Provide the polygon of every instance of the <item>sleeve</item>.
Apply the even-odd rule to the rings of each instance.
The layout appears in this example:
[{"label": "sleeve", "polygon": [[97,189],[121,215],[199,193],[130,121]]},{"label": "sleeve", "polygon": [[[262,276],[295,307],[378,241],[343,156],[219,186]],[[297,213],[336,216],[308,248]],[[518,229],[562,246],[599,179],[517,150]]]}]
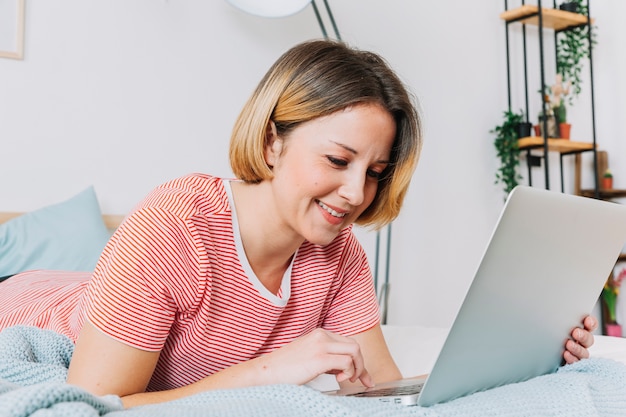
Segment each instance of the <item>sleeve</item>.
[{"label": "sleeve", "polygon": [[195,241],[192,224],[166,211],[154,208],[143,208],[131,214],[105,247],[86,293],[85,308],[86,317],[95,327],[119,341],[140,349],[158,351],[162,349],[168,336],[171,326],[198,302],[202,272],[198,260],[202,258],[200,245]]},{"label": "sleeve", "polygon": [[339,267],[339,277],[341,284],[324,319],[322,327],[328,330],[347,336],[357,334],[370,329],[380,322],[380,315],[371,270],[364,250],[354,235],[350,232],[342,255]]}]

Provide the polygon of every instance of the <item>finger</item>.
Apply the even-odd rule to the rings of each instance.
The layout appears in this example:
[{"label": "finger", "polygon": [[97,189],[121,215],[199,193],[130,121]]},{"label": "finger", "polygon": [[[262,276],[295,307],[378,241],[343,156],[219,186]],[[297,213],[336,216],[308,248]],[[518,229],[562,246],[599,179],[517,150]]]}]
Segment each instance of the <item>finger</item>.
[{"label": "finger", "polygon": [[585,328],[585,329],[591,332],[595,331],[598,327],[598,320],[596,319],[592,316],[588,316],[583,320],[583,324]]},{"label": "finger", "polygon": [[365,367],[365,363],[360,349],[360,345],[353,339],[330,332],[322,332],[317,335],[325,339],[329,339],[332,341],[326,343],[326,353],[328,357],[325,359],[325,363],[332,366],[333,369],[328,370],[327,373],[335,374],[338,382],[343,382],[348,380],[353,383],[360,380],[363,385],[367,387],[374,386],[373,379]]},{"label": "finger", "polygon": [[325,373],[334,375],[338,383],[339,383],[358,378],[351,358],[346,355],[326,355],[322,360],[326,370]]},{"label": "finger", "polygon": [[[572,340],[568,340],[566,344],[566,350],[573,356],[578,360],[581,359],[585,359],[589,357],[589,351],[584,347]],[[570,363],[572,362],[567,362]]]},{"label": "finger", "polygon": [[584,330],[580,328],[575,328],[572,333],[572,338],[578,343],[584,347],[587,348],[593,345],[594,341],[594,336],[590,331]]},{"label": "finger", "polygon": [[365,370],[364,361],[358,345],[353,345],[341,343],[334,343],[329,345],[325,360],[328,365],[333,367],[333,371],[339,371],[343,380],[350,380],[351,382],[355,382]]},{"label": "finger", "polygon": [[350,369],[351,375],[347,379],[353,383],[360,379],[364,386],[373,386],[373,380],[369,373],[365,367],[359,368],[353,365]]},{"label": "finger", "polygon": [[359,379],[364,386],[370,388],[375,386],[373,379],[369,373],[366,369],[364,369],[359,378]]},{"label": "finger", "polygon": [[365,368],[364,358],[363,357],[358,343],[352,339],[348,338],[344,338],[338,342],[333,343],[329,343],[327,349],[327,353],[335,355],[345,355],[350,357],[354,368],[356,373],[360,374]]},{"label": "finger", "polygon": [[359,345],[350,339],[350,343],[333,343],[328,345],[329,356],[326,363],[333,366],[334,369],[330,370],[329,373],[335,373],[338,382],[343,382],[348,380],[353,383],[360,380],[363,385],[371,388],[374,384],[371,376],[365,367],[364,359],[361,354]]},{"label": "finger", "polygon": [[567,364],[571,364],[576,362],[579,361],[579,358],[578,358],[573,355],[568,351],[565,351],[563,356],[565,361]]},{"label": "finger", "polygon": [[373,379],[369,373],[365,368],[361,373],[356,373],[352,367],[350,371],[343,371],[333,370],[328,372],[336,375],[336,380],[340,383],[349,380],[354,383],[358,380],[366,387],[374,387],[375,385]]}]

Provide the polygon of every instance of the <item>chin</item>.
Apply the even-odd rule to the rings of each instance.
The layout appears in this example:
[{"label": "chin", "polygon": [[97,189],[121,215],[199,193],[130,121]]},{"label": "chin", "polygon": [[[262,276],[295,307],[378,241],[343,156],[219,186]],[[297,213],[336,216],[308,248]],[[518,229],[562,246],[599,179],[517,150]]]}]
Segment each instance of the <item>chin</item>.
[{"label": "chin", "polygon": [[325,246],[331,243],[334,239],[334,238],[330,239],[307,239],[310,243],[321,246]]},{"label": "chin", "polygon": [[333,242],[339,234],[346,226],[342,226],[340,229],[333,233],[330,232],[326,233],[313,233],[306,237],[306,240],[313,244],[324,246],[329,244]]}]

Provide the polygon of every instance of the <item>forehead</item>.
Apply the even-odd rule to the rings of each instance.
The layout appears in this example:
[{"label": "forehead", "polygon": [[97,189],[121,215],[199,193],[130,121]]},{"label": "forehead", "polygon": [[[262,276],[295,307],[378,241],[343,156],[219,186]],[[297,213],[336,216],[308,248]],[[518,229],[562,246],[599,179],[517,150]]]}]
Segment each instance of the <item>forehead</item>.
[{"label": "forehead", "polygon": [[368,133],[377,134],[382,134],[386,137],[391,134],[395,136],[396,128],[396,122],[392,115],[383,107],[377,103],[364,103],[343,108],[326,115],[320,116],[299,124],[295,129],[302,128],[312,131],[334,131],[341,132],[347,136],[368,136]]}]

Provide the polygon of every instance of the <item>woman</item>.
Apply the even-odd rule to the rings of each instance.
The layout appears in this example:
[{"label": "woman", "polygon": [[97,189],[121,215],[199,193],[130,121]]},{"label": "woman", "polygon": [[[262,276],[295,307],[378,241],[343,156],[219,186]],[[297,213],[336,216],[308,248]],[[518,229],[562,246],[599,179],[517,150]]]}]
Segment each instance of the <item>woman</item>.
[{"label": "woman", "polygon": [[[30,288],[50,288],[50,278],[38,273],[13,278],[1,285],[14,287],[1,293],[20,293],[20,308],[14,300],[8,314],[0,311],[0,328],[18,322],[57,330],[77,341],[67,380],[96,394],[118,394],[128,406],[171,400],[210,389],[281,383],[303,384],[325,373],[335,374],[340,385],[359,383],[366,386],[401,377],[382,336],[372,280],[365,254],[350,229],[353,223],[382,228],[398,215],[421,149],[420,122],[411,98],[399,79],[379,56],[330,41],[310,41],[288,50],[270,69],[244,107],[236,123],[231,140],[230,159],[236,181],[196,173],[168,182],[155,189],[127,218],[105,248],[91,279],[80,274],[67,274],[55,283],[55,295],[67,288],[53,305],[33,289],[28,303],[21,289],[28,277]],[[568,363],[587,356],[595,321],[588,317],[585,329],[576,329],[564,355]]]}]

